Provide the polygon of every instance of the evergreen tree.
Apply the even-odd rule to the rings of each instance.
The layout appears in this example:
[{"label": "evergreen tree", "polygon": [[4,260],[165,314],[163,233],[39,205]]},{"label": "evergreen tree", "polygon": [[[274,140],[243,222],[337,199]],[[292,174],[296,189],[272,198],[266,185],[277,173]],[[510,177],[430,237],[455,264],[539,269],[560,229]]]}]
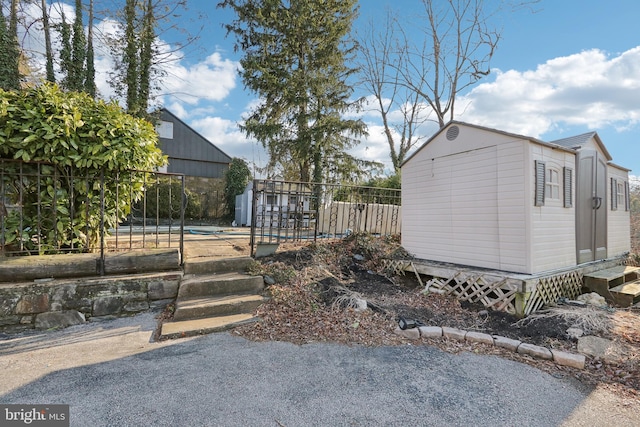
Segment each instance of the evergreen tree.
[{"label": "evergreen tree", "polygon": [[237,158],[233,158],[225,175],[225,198],[227,215],[231,218],[233,218],[235,214],[235,200],[236,196],[243,193],[252,176],[251,172],[248,165],[243,159]]},{"label": "evergreen tree", "polygon": [[82,0],[75,0],[75,17],[73,25],[73,32],[71,42],[71,61],[70,72],[67,77],[67,89],[74,91],[82,92],[84,89],[86,52],[87,48],[86,38],[84,32],[82,4]]},{"label": "evergreen tree", "polygon": [[63,10],[61,10],[61,21],[56,27],[60,35],[60,39],[61,47],[59,57],[60,65],[60,69],[62,76],[61,87],[68,88],[70,74],[73,73],[71,36],[72,32],[71,26],[67,21]]},{"label": "evergreen tree", "polygon": [[[186,9],[187,0],[125,0],[123,13],[117,15],[121,20],[121,32],[110,41],[110,47],[115,63],[115,68],[110,74],[110,83],[117,93],[126,100],[127,112],[138,117],[149,117],[148,110],[164,74],[162,64],[174,61],[180,56],[171,54],[182,50],[184,46],[193,42],[195,38],[189,35],[189,31],[176,25],[176,18],[180,17],[179,8]],[[163,49],[158,48],[161,36],[169,32],[173,35],[186,34],[186,42],[175,40],[166,43]]]},{"label": "evergreen tree", "polygon": [[124,83],[126,87],[126,97],[127,111],[131,114],[135,116],[139,115],[139,106],[138,97],[139,91],[138,68],[138,39],[136,33],[136,22],[137,18],[136,9],[137,0],[126,0],[124,11],[125,19],[125,48],[123,54],[122,61],[125,71]]},{"label": "evergreen tree", "polygon": [[7,90],[15,90],[20,89],[21,75],[19,70],[20,56],[20,50],[17,39],[17,0],[12,0],[11,4],[9,22],[8,24],[0,6],[0,88]]},{"label": "evergreen tree", "polygon": [[93,11],[93,0],[90,0],[89,5],[88,31],[87,40],[86,63],[84,81],[84,91],[94,98],[96,97],[97,91],[95,80],[94,48],[93,45],[93,20],[94,16]]},{"label": "evergreen tree", "polygon": [[53,83],[55,82],[54,65],[52,48],[51,39],[51,33],[50,29],[49,16],[47,12],[47,5],[46,0],[41,0],[42,15],[44,36],[45,38],[45,46],[46,68],[46,80]]},{"label": "evergreen tree", "polygon": [[138,108],[139,112],[146,112],[151,92],[151,79],[152,63],[154,54],[153,47],[153,43],[155,36],[154,28],[155,26],[154,9],[152,0],[147,0],[144,11],[140,41],[139,81],[138,84],[139,91],[138,96]]},{"label": "evergreen tree", "polygon": [[350,98],[353,89],[346,82],[354,71],[345,65],[353,53],[353,47],[347,40],[357,9],[355,0],[224,0],[217,6],[232,9],[238,17],[225,28],[236,37],[236,49],[244,52],[241,74],[245,86],[255,92],[262,101],[253,111],[242,126],[244,132],[262,143],[269,153],[271,167],[278,168],[287,178],[310,181],[340,180],[361,169],[344,152],[356,144],[366,129],[362,121],[345,119],[343,114],[353,107]]}]

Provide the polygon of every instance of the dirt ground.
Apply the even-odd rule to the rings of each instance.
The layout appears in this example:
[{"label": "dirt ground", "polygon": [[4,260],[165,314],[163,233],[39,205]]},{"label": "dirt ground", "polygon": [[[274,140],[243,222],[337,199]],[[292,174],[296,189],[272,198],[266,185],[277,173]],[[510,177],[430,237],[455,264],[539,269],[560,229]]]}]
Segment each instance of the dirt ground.
[{"label": "dirt ground", "polygon": [[[393,333],[400,316],[434,326],[447,326],[499,335],[551,348],[577,353],[577,341],[568,337],[567,328],[581,325],[588,333],[624,343],[631,349],[624,363],[608,363],[590,357],[584,370],[565,367],[491,346],[443,339],[432,340],[428,343],[450,352],[466,351],[485,354],[494,354],[533,365],[558,377],[574,377],[588,384],[602,384],[640,399],[640,309],[607,310],[565,306],[557,312],[534,316],[521,320],[507,313],[487,310],[480,304],[461,303],[453,297],[431,293],[424,294],[415,276],[391,276],[383,269],[382,258],[407,258],[397,239],[355,235],[339,241],[298,246],[281,247],[278,253],[254,262],[252,273],[266,275],[269,285],[266,292],[270,300],[258,308],[259,322],[235,329],[234,333],[253,340],[278,340],[302,344],[314,342],[333,342],[371,346],[416,344]],[[368,308],[362,310],[364,300]]]}]

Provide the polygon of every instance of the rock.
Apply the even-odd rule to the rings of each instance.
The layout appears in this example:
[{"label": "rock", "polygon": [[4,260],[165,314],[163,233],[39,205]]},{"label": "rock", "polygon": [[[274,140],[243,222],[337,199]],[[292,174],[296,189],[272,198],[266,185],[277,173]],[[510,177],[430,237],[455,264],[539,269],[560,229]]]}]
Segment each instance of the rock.
[{"label": "rock", "polygon": [[605,298],[595,292],[590,292],[592,293],[583,294],[577,297],[577,301],[581,301],[589,305],[600,307],[606,307],[607,305]]},{"label": "rock", "polygon": [[15,315],[11,315],[13,316],[8,316],[0,317],[0,326],[3,326],[16,324],[20,323],[21,317],[22,316]]},{"label": "rock", "polygon": [[365,311],[368,307],[367,301],[363,299],[359,298],[354,298],[354,302],[356,306],[355,309],[356,312]]},{"label": "rock", "polygon": [[582,329],[574,327],[571,327],[567,329],[566,333],[569,338],[575,340],[584,335],[584,331]]},{"label": "rock", "polygon": [[488,310],[482,310],[478,312],[479,315],[484,316],[488,316],[489,314]]},{"label": "rock", "polygon": [[124,311],[129,312],[135,312],[144,311],[149,309],[149,303],[146,301],[133,301],[128,303],[123,307]]},{"label": "rock", "polygon": [[420,332],[418,328],[414,328],[402,330],[398,326],[394,331],[395,334],[402,336],[409,339],[414,340],[420,339]]},{"label": "rock", "polygon": [[421,326],[417,329],[419,329],[420,333],[421,336],[427,338],[440,338],[443,336],[443,332],[441,327],[431,326]]},{"label": "rock", "polygon": [[354,254],[353,257],[354,260],[360,262],[365,260],[365,257],[362,255],[358,254]]},{"label": "rock", "polygon": [[492,336],[488,334],[478,332],[471,331],[467,332],[465,336],[465,340],[471,342],[476,342],[485,344],[494,345],[494,340]]},{"label": "rock", "polygon": [[531,344],[523,343],[518,346],[517,351],[518,353],[525,354],[538,358],[542,359],[549,360],[553,359],[553,355],[550,350],[544,347],[538,346]]},{"label": "rock", "polygon": [[276,282],[274,278],[270,276],[266,275],[263,278],[265,284],[269,286],[272,285],[274,285]]},{"label": "rock", "polygon": [[579,338],[578,339],[577,352],[590,356],[602,359],[606,362],[620,362],[626,360],[631,350],[626,346],[621,344],[607,339],[594,336],[584,336]]},{"label": "rock", "polygon": [[110,296],[104,297],[96,298],[93,304],[92,316],[99,316],[112,315],[119,314],[122,308],[122,298],[117,296]]},{"label": "rock", "polygon": [[560,365],[573,367],[579,369],[583,369],[585,365],[585,356],[581,354],[576,354],[565,352],[559,350],[551,349],[551,354],[552,352],[554,362]]},{"label": "rock", "polygon": [[49,307],[49,294],[40,294],[38,295],[24,295],[18,302],[15,311],[16,314],[35,314],[44,312],[48,311]]},{"label": "rock", "polygon": [[445,338],[449,338],[454,339],[459,341],[463,341],[465,340],[465,336],[467,333],[467,331],[462,330],[455,328],[446,327],[442,327],[443,335]]},{"label": "rock", "polygon": [[148,298],[151,300],[161,300],[165,299],[176,298],[178,291],[179,283],[179,279],[174,281],[164,281],[152,282],[148,284]]},{"label": "rock", "polygon": [[512,339],[505,337],[494,335],[493,337],[495,346],[507,349],[516,352],[521,343],[521,341]]},{"label": "rock", "polygon": [[67,311],[42,313],[37,315],[35,321],[35,328],[40,329],[62,328],[70,326],[85,323],[85,316],[74,310],[69,310]]}]

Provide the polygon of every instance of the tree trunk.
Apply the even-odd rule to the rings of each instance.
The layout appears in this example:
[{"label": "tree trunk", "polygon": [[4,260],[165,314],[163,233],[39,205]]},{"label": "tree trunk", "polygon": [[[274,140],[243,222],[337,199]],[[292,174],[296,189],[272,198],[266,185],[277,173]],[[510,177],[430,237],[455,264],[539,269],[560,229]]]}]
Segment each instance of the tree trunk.
[{"label": "tree trunk", "polygon": [[46,0],[41,0],[42,13],[43,25],[45,40],[46,69],[46,80],[50,82],[55,82],[55,78],[53,62],[53,56],[51,42],[51,37],[49,21],[49,17],[47,11],[47,4]]}]

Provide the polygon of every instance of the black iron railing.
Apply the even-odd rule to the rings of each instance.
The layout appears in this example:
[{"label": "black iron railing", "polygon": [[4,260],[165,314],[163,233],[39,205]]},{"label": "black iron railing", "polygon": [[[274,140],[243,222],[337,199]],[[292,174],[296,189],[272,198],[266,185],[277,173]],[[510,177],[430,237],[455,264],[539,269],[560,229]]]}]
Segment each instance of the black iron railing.
[{"label": "black iron railing", "polygon": [[251,249],[253,255],[257,245],[293,241],[311,240],[315,241],[320,238],[340,238],[352,233],[363,232],[379,235],[389,235],[400,234],[401,218],[401,197],[400,190],[395,189],[319,183],[312,183],[266,180],[254,180],[249,195],[250,202],[238,204],[251,212]]},{"label": "black iron railing", "polygon": [[134,170],[120,171],[90,171],[38,162],[26,162],[14,160],[0,159],[0,256],[86,252],[99,253],[103,262],[105,252],[134,250],[165,247],[178,247],[183,255],[184,208],[186,204],[184,175]]}]

